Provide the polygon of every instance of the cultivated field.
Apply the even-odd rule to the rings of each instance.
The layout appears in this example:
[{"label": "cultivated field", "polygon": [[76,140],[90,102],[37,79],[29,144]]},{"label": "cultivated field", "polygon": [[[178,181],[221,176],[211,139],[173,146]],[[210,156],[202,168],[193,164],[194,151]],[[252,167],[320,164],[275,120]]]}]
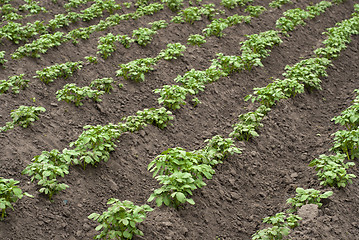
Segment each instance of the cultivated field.
[{"label": "cultivated field", "polygon": [[[359,90],[359,54],[359,0],[302,1],[266,0],[211,0],[195,1],[169,0],[156,1],[82,0],[0,0],[0,149],[0,239],[9,240],[69,240],[92,239],[102,233],[103,239],[185,239],[317,239],[359,239],[359,196],[357,163],[359,156]],[[107,213],[113,223],[99,227],[102,213]]]}]

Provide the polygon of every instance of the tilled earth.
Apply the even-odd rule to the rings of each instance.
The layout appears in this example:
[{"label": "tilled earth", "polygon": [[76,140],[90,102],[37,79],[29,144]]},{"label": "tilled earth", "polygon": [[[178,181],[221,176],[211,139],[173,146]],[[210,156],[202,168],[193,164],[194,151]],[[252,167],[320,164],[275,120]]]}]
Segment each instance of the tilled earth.
[{"label": "tilled earth", "polygon": [[[320,16],[307,21],[307,25],[301,26],[282,39],[283,43],[273,48],[270,56],[263,61],[264,67],[258,67],[249,72],[235,73],[207,86],[198,96],[202,103],[195,107],[190,103],[173,113],[175,117],[171,126],[161,130],[151,125],[137,132],[122,134],[109,161],[93,168],[70,167],[70,174],[59,180],[71,187],[54,196],[53,203],[37,191],[36,183],[31,183],[29,177],[21,173],[34,156],[53,149],[64,149],[81,134],[85,125],[117,123],[123,118],[146,108],[159,107],[154,89],[174,83],[173,79],[191,69],[205,70],[220,51],[226,55],[240,55],[240,42],[246,40],[245,35],[275,29],[275,22],[287,9],[305,6],[319,1],[299,1],[275,10],[268,7],[269,1],[258,1],[252,5],[260,4],[270,9],[249,24],[242,24],[228,28],[222,38],[210,37],[202,47],[188,46],[184,56],[172,61],[160,61],[153,72],[146,74],[146,82],[136,83],[117,78],[115,73],[119,64],[145,57],[154,57],[169,43],[179,42],[185,45],[189,34],[201,33],[209,22],[207,18],[192,24],[171,24],[157,33],[151,44],[143,48],[135,44],[127,50],[121,46],[106,60],[99,58],[98,65],[88,64],[68,79],[59,79],[48,85],[32,78],[37,70],[58,63],[83,60],[85,56],[96,55],[98,38],[110,32],[114,34],[131,34],[132,30],[141,27],[148,27],[147,23],[163,19],[169,21],[174,14],[167,8],[153,15],[131,20],[103,32],[94,33],[90,38],[75,45],[69,42],[51,50],[39,59],[25,58],[17,61],[9,59],[5,69],[0,69],[0,79],[23,73],[31,80],[28,88],[17,94],[0,94],[0,126],[11,120],[10,111],[22,105],[45,107],[47,111],[29,128],[16,128],[0,135],[0,177],[19,179],[21,188],[35,197],[29,198],[25,197],[16,203],[14,211],[10,210],[5,220],[0,222],[0,239],[8,240],[43,239],[70,240],[91,239],[98,233],[93,229],[98,225],[87,217],[92,213],[106,211],[108,198],[133,201],[137,205],[146,204],[149,196],[159,186],[146,167],[158,154],[171,147],[182,147],[190,151],[198,149],[205,145],[204,140],[219,134],[227,138],[239,114],[255,109],[254,105],[243,100],[245,96],[253,92],[253,88],[265,86],[284,72],[284,67],[313,56],[313,50],[319,47],[326,36],[321,33],[343,20],[350,18],[355,0],[347,0],[342,4],[333,6]],[[242,154],[233,155],[217,166],[212,180],[206,180],[207,186],[194,191],[193,198],[196,204],[192,206],[188,204],[177,210],[166,207],[157,208],[154,203],[149,203],[155,210],[147,214],[147,219],[139,225],[145,236],[133,239],[248,239],[258,230],[266,227],[262,222],[263,218],[287,209],[286,199],[294,196],[297,187],[318,189],[324,191],[333,190],[334,194],[319,210],[314,220],[302,222],[289,236],[293,239],[359,239],[358,205],[359,201],[358,180],[354,179],[352,184],[342,189],[334,189],[320,186],[315,170],[307,164],[321,154],[328,154],[333,141],[331,134],[342,128],[330,120],[349,106],[354,98],[353,90],[359,88],[359,36],[354,36],[352,41],[328,69],[328,77],[322,78],[322,90],[303,93],[293,98],[279,102],[268,114],[263,121],[264,126],[259,130],[260,136],[248,142],[235,142],[242,150]],[[123,88],[115,88],[111,94],[104,95],[100,103],[88,101],[81,107],[57,101],[55,92],[67,83],[73,82],[80,86],[88,85],[94,78],[112,77],[123,84]],[[58,0],[58,6],[49,1],[42,3],[50,12],[27,18],[24,23],[40,19],[46,21],[65,10],[60,6],[66,2]],[[18,46],[3,39],[0,49],[12,54]],[[78,23],[62,29],[67,32],[75,28],[97,24],[98,19],[85,23]],[[245,14],[243,7],[227,11],[222,17],[236,14]],[[350,172],[359,176],[359,170],[355,165]],[[201,2],[220,5],[220,0]]]}]

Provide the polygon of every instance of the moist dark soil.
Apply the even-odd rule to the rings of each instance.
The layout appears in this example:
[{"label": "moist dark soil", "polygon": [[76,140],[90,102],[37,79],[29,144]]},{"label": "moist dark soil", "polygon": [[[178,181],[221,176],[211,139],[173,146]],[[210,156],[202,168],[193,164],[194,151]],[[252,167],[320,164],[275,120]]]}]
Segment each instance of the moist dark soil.
[{"label": "moist dark soil", "polygon": [[[182,147],[189,151],[200,149],[205,145],[204,140],[219,134],[226,137],[233,131],[232,125],[237,122],[238,115],[255,109],[253,104],[244,101],[244,97],[253,92],[253,88],[266,86],[274,78],[280,78],[286,65],[292,65],[306,58],[313,57],[313,50],[320,46],[325,37],[322,33],[342,20],[350,18],[355,1],[348,0],[341,4],[334,5],[321,15],[298,27],[287,36],[282,37],[283,43],[273,48],[269,56],[263,62],[264,66],[240,73],[235,73],[209,85],[197,96],[201,102],[197,107],[190,103],[173,112],[175,118],[168,127],[162,130],[153,126],[148,126],[137,132],[124,134],[118,139],[116,151],[111,152],[110,160],[95,167],[82,168],[71,166],[69,174],[59,180],[70,187],[55,195],[51,203],[45,195],[38,193],[38,187],[28,176],[20,174],[34,157],[44,151],[68,149],[70,142],[75,141],[87,125],[117,123],[123,118],[145,108],[160,107],[157,101],[159,96],[152,91],[167,84],[174,84],[174,78],[191,69],[203,70],[209,67],[218,52],[227,55],[240,55],[240,42],[245,40],[247,35],[275,29],[275,22],[288,9],[314,4],[320,1],[295,1],[278,9],[268,8],[268,0],[258,1],[252,5],[263,5],[269,10],[247,24],[241,24],[226,29],[223,38],[209,37],[202,47],[186,45],[189,34],[200,33],[210,22],[207,18],[192,24],[178,24],[170,23],[168,27],[160,30],[151,43],[144,48],[134,43],[128,50],[118,44],[116,51],[105,61],[97,53],[98,38],[108,33],[131,35],[132,30],[142,27],[149,27],[148,23],[162,19],[168,22],[175,14],[167,8],[151,16],[145,16],[137,20],[124,21],[121,25],[91,35],[90,39],[80,41],[76,46],[69,42],[50,50],[39,59],[27,58],[12,60],[9,56],[20,46],[2,38],[1,50],[6,50],[6,68],[0,70],[0,79],[5,79],[9,76],[23,74],[30,80],[29,87],[17,94],[8,93],[0,95],[0,126],[11,120],[10,112],[21,105],[46,107],[46,112],[40,115],[40,119],[27,129],[19,127],[0,134],[0,177],[18,179],[22,190],[32,194],[34,198],[25,197],[17,202],[4,220],[0,222],[0,239],[8,240],[91,239],[99,233],[95,229],[97,223],[87,218],[93,212],[101,213],[107,210],[107,200],[111,198],[131,201],[138,205],[147,204],[155,208],[139,226],[145,235],[137,239],[249,239],[258,230],[266,227],[262,222],[263,218],[288,209],[286,199],[295,196],[296,187],[313,188],[323,191],[332,190],[334,193],[319,210],[314,220],[302,222],[291,234],[291,239],[359,239],[359,193],[358,180],[354,179],[352,184],[340,189],[321,186],[314,169],[308,166],[309,162],[321,154],[328,154],[333,142],[332,134],[342,128],[330,120],[349,106],[354,98],[353,90],[359,88],[359,36],[353,37],[351,42],[327,70],[328,76],[322,79],[322,90],[307,91],[293,98],[281,101],[267,114],[259,131],[260,136],[246,142],[235,141],[236,146],[242,148],[242,153],[231,156],[215,168],[216,173],[211,180],[206,180],[207,186],[193,192],[194,205],[186,204],[178,210],[163,206],[158,209],[153,202],[147,203],[148,196],[159,186],[146,167],[160,153],[169,148]],[[116,77],[119,64],[145,57],[155,57],[167,44],[177,42],[188,46],[183,56],[171,61],[160,61],[153,72],[147,74],[145,82],[137,83]],[[79,86],[86,86],[95,78],[111,77],[123,84],[123,88],[115,87],[111,94],[102,95],[103,102],[85,101],[83,106],[57,101],[55,92],[71,81]],[[90,55],[99,57],[98,65],[85,64],[83,68],[67,79],[59,79],[47,85],[33,78],[37,71],[54,64],[81,60]],[[21,23],[42,20],[46,22],[66,10],[61,6],[67,1],[59,0],[57,5],[49,0],[40,3],[50,11],[23,19]],[[66,32],[76,28],[94,25],[109,15],[105,13],[102,18],[71,25],[59,30]],[[226,9],[216,0],[201,3],[213,3],[227,12],[220,17],[245,13],[244,8]],[[350,173],[359,175],[357,166],[350,169]],[[121,14],[135,10],[132,8],[116,11]],[[90,2],[78,10],[88,7]]]}]

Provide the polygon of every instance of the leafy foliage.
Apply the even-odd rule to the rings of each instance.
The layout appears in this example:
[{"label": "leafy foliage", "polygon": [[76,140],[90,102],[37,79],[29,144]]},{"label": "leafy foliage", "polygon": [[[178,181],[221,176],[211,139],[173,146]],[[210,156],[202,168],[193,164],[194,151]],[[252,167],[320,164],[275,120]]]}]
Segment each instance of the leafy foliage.
[{"label": "leafy foliage", "polygon": [[82,67],[83,62],[81,61],[77,61],[79,62],[68,62],[61,64],[56,64],[41,70],[36,71],[36,76],[33,77],[39,79],[46,84],[52,82],[56,79],[62,77],[66,79],[70,76],[72,76],[75,71],[81,69]]},{"label": "leafy foliage", "polygon": [[0,205],[1,215],[0,220],[4,219],[6,215],[6,209],[10,208],[10,209],[14,210],[13,205],[15,203],[25,195],[29,197],[33,197],[25,192],[23,195],[22,190],[16,185],[20,182],[13,179],[6,179],[2,177],[0,177]]},{"label": "leafy foliage", "polygon": [[133,32],[132,36],[135,40],[140,46],[145,46],[152,41],[153,35],[157,34],[156,33],[156,31],[149,28],[141,28],[133,30]]},{"label": "leafy foliage", "polygon": [[106,92],[104,91],[94,90],[89,87],[90,86],[80,87],[76,86],[76,84],[72,83],[68,84],[67,84],[61,89],[56,92],[56,98],[60,101],[66,101],[67,103],[72,102],[77,106],[79,106],[83,105],[82,101],[86,98],[88,98],[92,99],[97,102],[99,102],[102,100],[98,97]]},{"label": "leafy foliage", "polygon": [[192,45],[195,46],[195,45],[200,46],[205,43],[206,43],[205,37],[199,34],[194,34],[190,35],[187,41],[187,43]]},{"label": "leafy foliage", "polygon": [[256,111],[243,114],[242,114],[237,118],[239,118],[239,122],[233,125],[233,129],[234,131],[230,133],[229,137],[234,137],[241,141],[244,140],[248,141],[251,137],[255,137],[260,135],[256,132],[259,127],[262,127],[262,123],[260,122],[268,111],[271,109],[269,108],[268,108],[263,105],[261,105]]},{"label": "leafy foliage", "polygon": [[162,96],[158,99],[159,104],[163,103],[164,105],[170,109],[175,110],[180,108],[181,106],[186,104],[185,100],[188,93],[189,94],[195,94],[195,91],[178,85],[165,85],[160,89],[156,89],[155,88],[154,93],[158,93]]},{"label": "leafy foliage", "polygon": [[26,128],[32,124],[35,121],[39,119],[38,115],[42,112],[45,112],[46,110],[45,108],[41,107],[23,106],[23,105],[18,108],[19,109],[13,110],[11,111],[10,115],[13,120],[12,122],[7,122],[5,126],[0,128],[0,132],[10,130],[8,129],[12,129],[17,125]]},{"label": "leafy foliage", "polygon": [[333,151],[338,153],[344,153],[347,155],[348,159],[354,160],[355,158],[359,158],[359,128],[356,128],[358,129],[346,131],[348,130],[340,130],[333,134],[335,136],[334,141],[334,146],[330,149]]},{"label": "leafy foliage", "polygon": [[28,79],[24,79],[24,74],[20,74],[20,75],[9,76],[8,79],[9,80],[0,80],[0,94],[5,93],[11,88],[11,90],[12,92],[18,94],[20,89],[25,89],[28,85],[29,80]]},{"label": "leafy foliage", "polygon": [[282,74],[284,77],[295,80],[303,84],[310,89],[316,89],[321,90],[321,81],[319,77],[327,76],[326,68],[330,65],[331,61],[326,58],[310,58],[301,61],[293,66],[292,67],[287,65],[285,68],[286,72]]},{"label": "leafy foliage", "polygon": [[252,236],[252,240],[260,240],[269,239],[278,240],[282,239],[286,236],[289,235],[290,229],[295,227],[298,226],[298,221],[302,219],[299,216],[291,214],[287,217],[284,212],[279,212],[281,213],[278,213],[274,216],[264,218],[263,221],[264,223],[271,224],[274,226],[272,227],[263,229],[258,231]]},{"label": "leafy foliage", "polygon": [[331,120],[333,121],[337,124],[339,124],[346,127],[349,130],[354,130],[359,127],[359,90],[357,90],[353,91],[357,94],[357,97],[353,100],[353,104],[346,109],[341,113],[341,115],[335,117]]},{"label": "leafy foliage", "polygon": [[162,50],[161,51],[158,55],[157,58],[158,59],[170,60],[175,59],[180,56],[183,56],[183,53],[186,49],[187,48],[183,45],[179,43],[175,43],[173,44],[167,44],[167,48]]},{"label": "leafy foliage", "polygon": [[72,161],[72,163],[77,165],[80,164],[85,169],[88,164],[95,166],[102,161],[106,162],[108,161],[110,152],[114,150],[116,146],[114,142],[122,133],[123,131],[121,126],[110,124],[103,126],[99,125],[95,126],[87,125],[83,128],[87,131],[82,132],[76,141],[70,143],[70,147],[74,147],[73,151],[75,154],[68,159]]},{"label": "leafy foliage", "polygon": [[288,210],[290,211],[288,212],[294,212],[296,211],[304,205],[309,204],[315,204],[319,207],[323,206],[322,205],[321,200],[329,197],[332,196],[333,192],[332,191],[328,191],[322,194],[321,195],[319,190],[311,189],[307,189],[299,188],[299,186],[296,190],[296,196],[292,198],[287,199],[287,204],[291,204],[292,208]]},{"label": "leafy foliage", "polygon": [[60,191],[64,190],[70,186],[58,182],[56,178],[59,176],[64,177],[64,175],[69,173],[68,170],[68,165],[58,150],[52,150],[51,152],[43,151],[41,155],[35,156],[32,161],[22,172],[22,174],[25,174],[31,177],[31,181],[37,180],[40,187],[39,192],[43,193],[47,195],[51,201],[53,196],[53,195]]},{"label": "leafy foliage", "polygon": [[319,180],[321,180],[321,185],[328,185],[332,187],[335,186],[340,187],[344,187],[348,184],[353,182],[351,179],[357,177],[353,174],[348,174],[347,171],[348,168],[355,165],[355,162],[350,162],[344,163],[346,156],[345,154],[339,154],[328,156],[323,154],[318,157],[320,158],[315,159],[310,162],[309,166],[315,167]]},{"label": "leafy foliage", "polygon": [[245,10],[245,12],[247,12],[251,15],[249,16],[255,17],[259,17],[263,12],[267,10],[264,6],[259,6],[261,5],[255,6],[249,5],[251,6],[248,6]]},{"label": "leafy foliage", "polygon": [[285,4],[292,4],[292,1],[290,0],[275,0],[271,2],[270,1],[269,6],[272,8],[279,8]]},{"label": "leafy foliage", "polygon": [[136,223],[141,223],[146,217],[146,213],[154,210],[147,205],[138,206],[127,200],[121,202],[120,200],[113,198],[108,200],[107,204],[113,205],[107,209],[108,210],[101,215],[97,213],[93,213],[88,216],[89,219],[92,219],[101,224],[96,227],[96,231],[102,231],[99,235],[95,236],[95,239],[132,239],[133,235],[138,235],[143,236],[143,232],[136,227]]},{"label": "leafy foliage", "polygon": [[89,87],[94,88],[95,88],[100,91],[104,91],[106,93],[110,93],[110,92],[113,88],[112,83],[114,82],[113,78],[99,78],[101,79],[97,79],[93,80],[89,86]]},{"label": "leafy foliage", "polygon": [[145,73],[150,72],[148,71],[152,71],[155,69],[151,66],[156,65],[157,59],[153,58],[139,58],[141,59],[137,59],[125,64],[120,64],[120,69],[116,71],[116,76],[120,76],[124,77],[124,79],[128,80],[130,79],[137,82],[143,82],[145,79]]},{"label": "leafy foliage", "polygon": [[204,140],[207,144],[204,148],[200,150],[201,152],[205,157],[204,159],[203,157],[203,163],[213,166],[220,163],[230,155],[232,155],[236,153],[239,154],[241,153],[241,149],[236,147],[234,144],[233,139],[229,138],[224,138],[219,135],[216,135],[210,139]]},{"label": "leafy foliage", "polygon": [[304,85],[300,83],[296,80],[290,79],[286,79],[282,80],[278,79],[264,87],[260,88],[254,88],[254,93],[246,96],[245,101],[251,100],[253,102],[257,101],[262,104],[269,108],[276,104],[275,103],[281,99],[285,99],[294,96],[298,93],[304,93]]}]

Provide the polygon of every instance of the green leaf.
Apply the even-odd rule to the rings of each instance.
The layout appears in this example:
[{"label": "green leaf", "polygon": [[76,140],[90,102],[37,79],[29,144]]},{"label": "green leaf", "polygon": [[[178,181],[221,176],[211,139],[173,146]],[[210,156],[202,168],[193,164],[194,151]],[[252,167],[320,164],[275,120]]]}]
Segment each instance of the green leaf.
[{"label": "green leaf", "polygon": [[176,195],[177,200],[182,203],[184,203],[186,198],[186,197],[183,193],[179,192],[177,192]]}]

